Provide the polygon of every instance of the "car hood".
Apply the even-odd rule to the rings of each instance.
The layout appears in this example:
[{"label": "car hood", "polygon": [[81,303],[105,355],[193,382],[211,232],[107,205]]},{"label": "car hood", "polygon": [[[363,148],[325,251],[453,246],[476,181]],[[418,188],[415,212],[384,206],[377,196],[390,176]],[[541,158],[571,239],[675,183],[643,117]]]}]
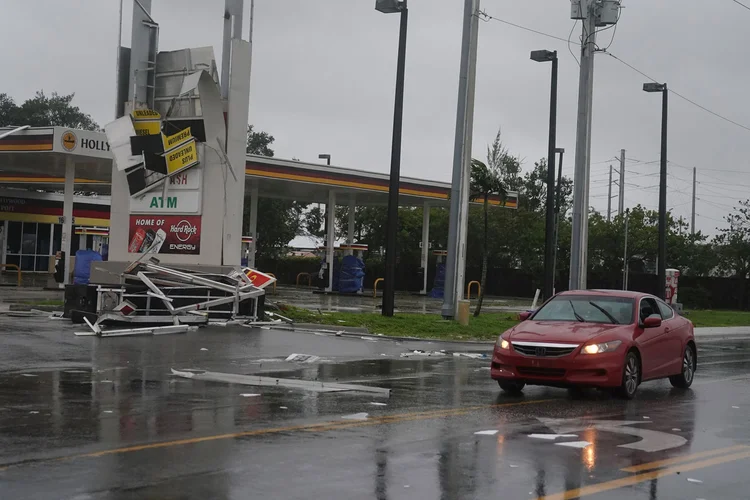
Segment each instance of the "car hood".
[{"label": "car hood", "polygon": [[627,329],[630,325],[621,325],[556,321],[539,321],[527,320],[512,328],[506,338],[511,341],[575,343],[581,344],[603,334],[608,333],[618,336]]}]

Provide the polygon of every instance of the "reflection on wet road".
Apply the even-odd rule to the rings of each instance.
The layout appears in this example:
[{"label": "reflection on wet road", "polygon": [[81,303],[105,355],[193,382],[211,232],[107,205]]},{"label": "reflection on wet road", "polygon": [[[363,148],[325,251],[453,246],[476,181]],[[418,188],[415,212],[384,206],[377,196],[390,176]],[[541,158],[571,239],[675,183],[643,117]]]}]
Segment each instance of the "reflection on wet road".
[{"label": "reflection on wet road", "polygon": [[[585,497],[611,499],[746,498],[750,457],[750,343],[713,343],[700,346],[698,375],[691,391],[676,391],[666,381],[644,383],[636,399],[625,403],[595,390],[573,398],[564,390],[530,387],[521,398],[506,397],[489,377],[487,361],[450,356],[459,346],[398,343],[265,330],[214,328],[175,336],[112,339],[74,338],[71,326],[45,320],[0,318],[0,498],[130,499],[363,498],[394,499],[448,498],[557,499]],[[372,385],[393,389],[390,399],[358,392],[318,392],[190,380],[172,376],[170,368]],[[416,348],[449,351],[446,356],[401,358],[399,354]],[[291,352],[321,356],[316,363],[284,362]],[[469,350],[479,352],[490,347],[475,346]]]}]

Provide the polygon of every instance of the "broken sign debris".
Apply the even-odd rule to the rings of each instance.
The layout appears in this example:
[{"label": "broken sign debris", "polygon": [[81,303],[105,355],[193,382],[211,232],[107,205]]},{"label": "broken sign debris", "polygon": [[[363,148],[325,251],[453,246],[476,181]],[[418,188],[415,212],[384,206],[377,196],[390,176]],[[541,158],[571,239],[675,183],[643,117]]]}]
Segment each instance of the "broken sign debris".
[{"label": "broken sign debris", "polygon": [[312,363],[317,361],[320,359],[319,356],[310,355],[293,353],[286,358],[285,361],[290,362],[294,361],[304,363]]},{"label": "broken sign debris", "polygon": [[478,431],[473,434],[477,435],[496,435],[498,432],[498,430],[485,430],[483,431]]},{"label": "broken sign debris", "polygon": [[366,420],[368,417],[368,413],[363,412],[361,413],[346,415],[345,415],[340,418],[347,420]]},{"label": "broken sign debris", "polygon": [[196,380],[255,386],[280,387],[302,390],[320,393],[333,392],[362,392],[378,394],[386,397],[390,397],[390,389],[370,386],[315,381],[295,379],[288,379],[258,376],[222,373],[199,370],[179,370],[171,369],[172,375]]},{"label": "broken sign debris", "polygon": [[587,441],[576,441],[572,442],[567,442],[555,443],[556,445],[561,446],[583,449],[590,445],[591,445],[591,443]]}]

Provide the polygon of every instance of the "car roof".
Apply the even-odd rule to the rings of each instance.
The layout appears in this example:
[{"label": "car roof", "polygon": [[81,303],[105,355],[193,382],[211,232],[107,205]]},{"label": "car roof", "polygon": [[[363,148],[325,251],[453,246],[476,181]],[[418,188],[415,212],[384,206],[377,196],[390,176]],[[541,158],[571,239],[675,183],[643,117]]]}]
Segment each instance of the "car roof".
[{"label": "car roof", "polygon": [[557,295],[566,296],[580,295],[595,296],[606,296],[628,298],[638,298],[651,295],[641,292],[625,290],[603,289],[596,289],[592,290],[574,290],[561,292]]}]

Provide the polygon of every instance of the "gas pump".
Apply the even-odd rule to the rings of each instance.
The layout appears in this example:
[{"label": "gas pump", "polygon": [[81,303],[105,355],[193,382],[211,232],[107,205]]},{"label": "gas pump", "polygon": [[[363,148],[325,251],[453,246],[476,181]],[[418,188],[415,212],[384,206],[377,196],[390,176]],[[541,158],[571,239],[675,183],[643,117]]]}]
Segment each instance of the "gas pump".
[{"label": "gas pump", "polygon": [[677,301],[678,283],[680,274],[679,270],[675,269],[666,269],[665,295],[665,302],[673,306],[677,305]]}]

